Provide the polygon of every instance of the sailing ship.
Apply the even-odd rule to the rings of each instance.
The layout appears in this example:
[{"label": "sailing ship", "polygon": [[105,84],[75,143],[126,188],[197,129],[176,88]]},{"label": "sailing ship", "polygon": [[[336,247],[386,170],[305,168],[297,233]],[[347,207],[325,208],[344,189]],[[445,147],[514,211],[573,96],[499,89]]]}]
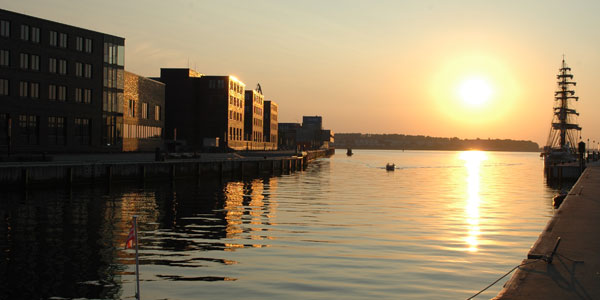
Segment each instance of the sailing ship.
[{"label": "sailing ship", "polygon": [[575,95],[574,87],[576,86],[570,67],[568,67],[563,56],[562,64],[557,77],[558,88],[555,92],[555,97],[553,112],[553,118],[547,142],[541,155],[544,157],[545,167],[554,164],[575,161],[577,158],[577,141],[581,138],[580,134],[581,128],[577,123],[576,117],[580,115],[573,107],[573,103],[579,100],[579,97]]}]

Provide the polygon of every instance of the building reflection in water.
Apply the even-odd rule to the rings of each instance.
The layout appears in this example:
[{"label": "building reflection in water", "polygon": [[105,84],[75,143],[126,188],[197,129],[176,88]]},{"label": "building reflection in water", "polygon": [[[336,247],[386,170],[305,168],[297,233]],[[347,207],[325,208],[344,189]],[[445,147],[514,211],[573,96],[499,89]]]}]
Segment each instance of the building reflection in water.
[{"label": "building reflection in water", "polygon": [[[118,299],[130,297],[132,293],[134,256],[133,250],[124,250],[124,244],[133,214],[139,216],[141,265],[160,266],[159,272],[142,274],[142,280],[236,280],[232,278],[213,276],[184,277],[180,268],[200,268],[216,264],[223,266],[237,263],[224,258],[218,258],[214,251],[233,251],[240,248],[269,246],[269,227],[276,217],[276,203],[270,196],[276,192],[277,178],[264,178],[245,182],[193,181],[148,185],[143,187],[81,188],[72,191],[64,190],[21,192],[0,192],[0,294],[9,299],[25,298],[33,299],[57,297]],[[209,268],[204,268],[203,274],[211,272]]]},{"label": "building reflection in water", "polygon": [[465,151],[460,153],[460,159],[464,161],[467,172],[466,183],[467,181],[467,196],[465,208],[466,221],[468,228],[468,233],[466,239],[467,251],[474,252],[478,251],[480,231],[480,220],[479,209],[481,201],[480,194],[480,172],[482,162],[488,158],[485,153],[481,151]]},{"label": "building reflection in water", "polygon": [[264,247],[269,245],[258,241],[273,238],[266,234],[276,215],[276,203],[271,199],[270,195],[276,190],[277,178],[266,178],[243,182],[230,182],[225,185],[224,190],[225,200],[224,207],[226,224],[226,238],[244,241],[243,243],[226,243],[226,250],[233,250],[245,247],[244,243],[247,239],[254,241],[245,245],[253,247]]}]

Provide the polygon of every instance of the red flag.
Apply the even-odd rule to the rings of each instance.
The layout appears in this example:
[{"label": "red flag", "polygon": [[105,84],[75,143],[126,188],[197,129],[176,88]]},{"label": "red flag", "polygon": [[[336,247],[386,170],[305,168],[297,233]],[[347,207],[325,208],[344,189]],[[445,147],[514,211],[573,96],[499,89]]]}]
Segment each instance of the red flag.
[{"label": "red flag", "polygon": [[135,224],[133,220],[132,223],[131,228],[130,228],[128,237],[126,241],[125,249],[132,248],[133,248],[134,243],[136,236],[135,228]]}]

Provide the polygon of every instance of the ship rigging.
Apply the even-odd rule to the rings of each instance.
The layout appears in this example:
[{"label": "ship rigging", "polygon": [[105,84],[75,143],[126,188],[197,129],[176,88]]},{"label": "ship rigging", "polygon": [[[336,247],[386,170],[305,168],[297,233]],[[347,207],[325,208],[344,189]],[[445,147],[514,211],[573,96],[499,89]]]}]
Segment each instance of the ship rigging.
[{"label": "ship rigging", "polygon": [[553,118],[547,142],[542,155],[544,156],[546,165],[554,163],[576,160],[577,142],[580,137],[581,128],[577,123],[577,117],[579,114],[573,107],[573,103],[578,101],[579,97],[575,95],[575,89],[576,83],[571,72],[571,68],[567,66],[563,56],[562,64],[557,77],[558,90],[555,92],[554,99]]}]

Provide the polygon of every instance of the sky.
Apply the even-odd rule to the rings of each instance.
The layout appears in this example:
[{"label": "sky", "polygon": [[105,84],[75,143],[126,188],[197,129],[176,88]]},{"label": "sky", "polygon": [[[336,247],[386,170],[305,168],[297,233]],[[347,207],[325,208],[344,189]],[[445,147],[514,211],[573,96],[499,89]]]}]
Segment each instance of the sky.
[{"label": "sky", "polygon": [[[557,72],[564,54],[577,82],[576,93],[580,98],[575,107],[580,113],[578,121],[582,128],[582,139],[600,141],[600,87],[600,30],[600,1],[430,1],[276,1],[130,0],[124,1],[0,0],[1,8],[126,38],[125,69],[143,76],[158,76],[161,68],[189,67],[208,75],[234,75],[252,89],[260,82],[265,98],[279,103],[279,122],[301,122],[303,115],[322,115],[325,127],[335,132],[390,133],[444,137],[532,140],[544,146],[550,129]],[[484,103],[469,103],[461,89],[467,82],[485,82],[469,89],[477,96],[484,89],[486,97]]]}]

